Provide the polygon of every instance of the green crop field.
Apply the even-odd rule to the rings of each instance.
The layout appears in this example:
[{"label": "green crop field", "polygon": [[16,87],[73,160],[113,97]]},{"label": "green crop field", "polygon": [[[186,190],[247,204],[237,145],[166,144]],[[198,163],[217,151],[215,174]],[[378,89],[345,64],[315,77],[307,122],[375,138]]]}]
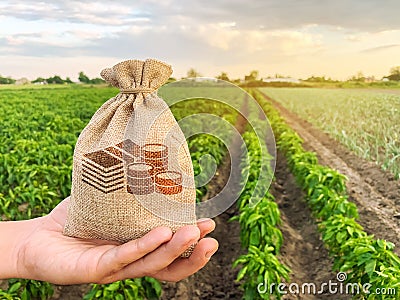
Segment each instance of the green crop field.
[{"label": "green crop field", "polygon": [[61,200],[68,196],[70,192],[73,148],[80,132],[98,107],[115,93],[115,89],[105,88],[60,88],[24,89],[20,90],[2,88],[0,92],[0,188],[0,215],[2,220],[11,220],[31,218],[47,213]]},{"label": "green crop field", "polygon": [[286,88],[262,88],[261,91],[280,103],[285,107],[329,134],[334,138],[342,143],[361,157],[378,163],[382,168],[391,172],[398,178],[400,177],[400,94],[394,94],[364,90],[334,89]]},{"label": "green crop field", "polygon": [[[187,135],[197,183],[197,202],[206,200],[209,191],[216,188],[210,178],[222,170],[228,151],[247,150],[247,156],[242,154],[237,164],[241,173],[240,184],[244,187],[238,200],[235,214],[229,215],[231,221],[237,221],[237,231],[219,233],[221,242],[228,236],[237,236],[242,248],[220,247],[220,257],[232,259],[228,268],[237,280],[237,285],[245,299],[282,299],[282,294],[275,288],[268,293],[259,289],[260,285],[287,283],[292,280],[292,259],[283,248],[290,238],[282,228],[288,227],[288,216],[281,217],[293,202],[306,202],[311,212],[296,210],[309,223],[316,222],[318,232],[321,236],[316,247],[323,243],[333,261],[332,270],[346,272],[349,279],[359,284],[369,283],[374,287],[390,288],[399,286],[400,260],[394,252],[394,244],[367,233],[358,222],[360,218],[357,205],[350,200],[346,186],[346,177],[335,170],[319,164],[316,153],[303,149],[303,142],[258,90],[249,90],[253,97],[226,87],[205,87],[193,86],[190,90],[178,86],[159,90]],[[107,100],[117,94],[117,89],[104,86],[96,87],[72,85],[68,86],[24,87],[0,87],[0,221],[29,219],[47,214],[70,193],[73,152],[78,136],[96,110]],[[400,96],[392,94],[344,90],[296,88],[260,89],[290,110],[322,129],[363,157],[375,161],[399,177],[400,154],[399,125]],[[108,284],[77,287],[83,299],[160,299],[164,285],[153,278],[143,277]],[[280,179],[282,186],[293,175],[303,194],[295,190],[286,207],[282,206],[283,198],[267,190],[273,171],[275,157],[267,155],[271,138],[263,112],[269,117],[281,156],[286,158],[288,168]],[[11,279],[0,283],[0,299],[52,299],[55,289],[50,283],[21,279]],[[241,126],[242,149],[229,149],[234,136],[229,128],[239,127],[240,112],[248,118]],[[358,299],[390,299],[360,294]],[[225,266],[211,264],[207,270],[218,269]],[[57,287],[58,296],[63,299],[63,288]],[[195,119],[185,123],[186,118],[197,114]],[[219,282],[213,276],[209,285]],[[216,223],[229,223],[221,219]]]}]

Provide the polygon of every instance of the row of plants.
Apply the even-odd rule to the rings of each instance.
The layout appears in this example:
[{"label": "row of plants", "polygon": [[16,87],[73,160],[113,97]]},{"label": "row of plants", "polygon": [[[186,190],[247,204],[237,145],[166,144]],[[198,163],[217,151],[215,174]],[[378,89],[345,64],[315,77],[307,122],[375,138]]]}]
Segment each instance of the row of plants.
[{"label": "row of plants", "polygon": [[361,157],[375,162],[385,170],[390,171],[398,180],[400,176],[400,142],[399,125],[400,95],[382,92],[373,92],[366,90],[361,91],[337,89],[320,89],[314,88],[310,89],[286,88],[279,89],[267,88],[262,88],[261,91],[280,103],[285,107],[324,131]]},{"label": "row of plants", "polygon": [[284,153],[287,159],[289,167],[298,182],[306,194],[306,200],[311,209],[319,228],[324,243],[334,261],[333,267],[334,271],[346,272],[346,283],[358,283],[358,288],[354,294],[354,299],[393,299],[393,295],[378,294],[374,292],[383,289],[395,291],[400,287],[400,258],[393,252],[394,244],[385,240],[375,239],[373,235],[367,234],[357,222],[358,214],[356,205],[349,201],[346,186],[346,177],[331,168],[319,165],[316,153],[305,151],[303,147],[303,140],[288,126],[284,120],[260,92],[255,90],[251,93],[260,103],[270,120],[276,136],[278,149]]},{"label": "row of plants", "polygon": [[[238,220],[240,224],[240,237],[242,245],[248,252],[235,260],[233,267],[240,265],[241,268],[237,276],[237,281],[242,281],[242,287],[244,290],[244,299],[267,299],[276,298],[281,299],[281,294],[272,286],[277,285],[283,281],[288,282],[290,269],[279,261],[278,257],[283,241],[283,237],[281,232],[278,227],[281,222],[279,209],[274,199],[273,195],[264,188],[260,190],[258,183],[265,184],[271,180],[273,173],[270,162],[273,157],[269,155],[265,142],[265,136],[258,135],[255,130],[249,129],[242,135],[247,149],[248,155],[242,158],[241,166],[242,174],[242,181],[247,180],[237,204],[239,209],[239,215],[232,218],[232,220]],[[260,285],[264,287],[261,290]]]}]

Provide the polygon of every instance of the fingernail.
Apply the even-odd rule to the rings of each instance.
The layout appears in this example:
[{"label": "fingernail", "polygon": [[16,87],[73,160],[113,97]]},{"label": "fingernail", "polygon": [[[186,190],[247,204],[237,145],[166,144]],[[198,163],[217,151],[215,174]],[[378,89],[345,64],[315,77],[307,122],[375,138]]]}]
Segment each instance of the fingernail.
[{"label": "fingernail", "polygon": [[207,222],[212,220],[209,218],[200,218],[202,219],[198,219],[197,222]]},{"label": "fingernail", "polygon": [[210,259],[212,256],[218,249],[214,249],[213,251],[210,251],[205,254],[205,257],[206,259]]}]

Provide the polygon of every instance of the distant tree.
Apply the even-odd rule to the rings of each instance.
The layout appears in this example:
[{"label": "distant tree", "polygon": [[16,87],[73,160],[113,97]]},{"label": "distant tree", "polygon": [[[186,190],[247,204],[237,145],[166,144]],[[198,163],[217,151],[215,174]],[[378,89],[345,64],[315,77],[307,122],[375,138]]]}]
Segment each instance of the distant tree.
[{"label": "distant tree", "polygon": [[237,79],[231,79],[231,82],[235,84],[240,84],[241,83],[241,79],[239,78]]},{"label": "distant tree", "polygon": [[83,71],[81,71],[80,73],[79,71],[79,76],[78,78],[80,82],[85,83],[90,83],[90,81],[89,77],[85,75]]},{"label": "distant tree", "polygon": [[363,73],[364,72],[359,71],[356,75],[352,76],[349,81],[364,82],[365,82],[366,78]]},{"label": "distant tree", "polygon": [[63,82],[70,84],[74,83],[73,82],[70,78],[71,77],[66,77],[65,81]]},{"label": "distant tree", "polygon": [[106,83],[104,82],[106,81],[101,78],[96,78],[90,79],[82,70],[79,74],[78,78],[81,83],[92,84],[101,84]]},{"label": "distant tree", "polygon": [[94,78],[92,79],[91,80],[90,78],[89,83],[94,84],[101,84],[105,83],[105,79],[104,81],[102,78]]},{"label": "distant tree", "polygon": [[254,71],[251,71],[249,75],[245,75],[245,80],[246,82],[250,81],[254,81],[258,79],[259,73],[260,72],[256,70],[252,70]]},{"label": "distant tree", "polygon": [[336,83],[339,81],[337,80],[333,80],[333,79],[329,77],[327,78],[324,76],[312,76],[302,81],[311,82],[321,82]]},{"label": "distant tree", "polygon": [[202,75],[197,71],[193,68],[190,68],[187,72],[187,78],[201,77]]},{"label": "distant tree", "polygon": [[45,78],[39,77],[37,78],[36,79],[31,82],[33,83],[38,83],[47,82]]},{"label": "distant tree", "polygon": [[222,73],[215,78],[226,81],[230,81],[230,80],[226,72],[220,72]]},{"label": "distant tree", "polygon": [[400,66],[396,66],[396,67],[391,68],[390,73],[390,75],[385,78],[388,78],[390,80],[396,81],[400,81]]},{"label": "distant tree", "polygon": [[46,79],[47,83],[52,84],[64,84],[65,82],[60,76],[56,75],[52,77],[50,77]]},{"label": "distant tree", "polygon": [[325,76],[319,77],[321,76],[316,76],[312,75],[314,76],[309,77],[303,81],[310,82],[324,82],[325,80]]},{"label": "distant tree", "polygon": [[12,77],[4,77],[0,76],[0,84],[13,84],[17,81],[16,80],[11,78]]}]

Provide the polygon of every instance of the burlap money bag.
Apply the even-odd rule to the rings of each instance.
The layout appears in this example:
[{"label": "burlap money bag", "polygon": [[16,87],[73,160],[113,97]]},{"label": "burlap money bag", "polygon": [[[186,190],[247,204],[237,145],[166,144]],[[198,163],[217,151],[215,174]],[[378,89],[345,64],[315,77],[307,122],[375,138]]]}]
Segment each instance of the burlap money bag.
[{"label": "burlap money bag", "polygon": [[127,60],[101,72],[102,77],[109,83],[120,89],[119,93],[101,106],[79,136],[74,153],[71,199],[64,233],[69,236],[91,239],[103,239],[124,242],[138,238],[157,226],[169,226],[174,232],[183,225],[195,223],[195,192],[193,168],[185,137],[166,103],[157,96],[157,89],[164,84],[172,73],[171,66],[157,60],[149,59],[145,61],[135,60]]}]

